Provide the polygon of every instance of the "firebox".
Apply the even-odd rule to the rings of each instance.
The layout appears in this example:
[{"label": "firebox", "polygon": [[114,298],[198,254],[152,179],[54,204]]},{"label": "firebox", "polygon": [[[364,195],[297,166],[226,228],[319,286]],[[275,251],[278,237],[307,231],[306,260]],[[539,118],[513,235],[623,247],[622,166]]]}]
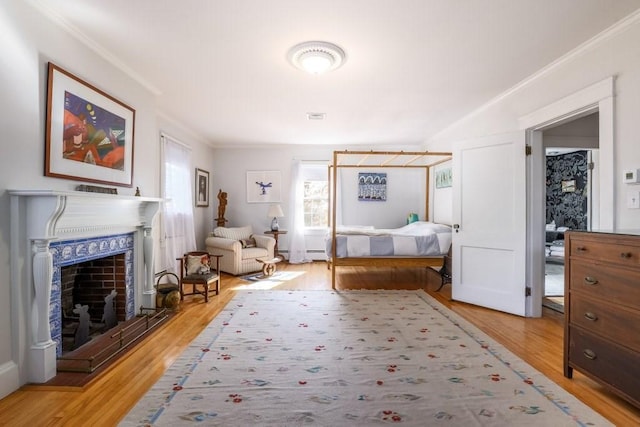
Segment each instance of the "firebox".
[{"label": "firebox", "polygon": [[95,336],[107,331],[104,315],[106,299],[114,289],[117,294],[113,301],[117,322],[125,321],[135,315],[133,288],[133,268],[134,246],[133,233],[119,235],[105,236],[69,241],[55,242],[50,245],[50,251],[53,257],[53,276],[50,306],[50,322],[52,339],[58,344],[56,351],[58,356],[75,349],[79,344],[76,335],[80,320],[80,313],[73,311],[80,307],[86,313],[91,324],[90,335]]}]

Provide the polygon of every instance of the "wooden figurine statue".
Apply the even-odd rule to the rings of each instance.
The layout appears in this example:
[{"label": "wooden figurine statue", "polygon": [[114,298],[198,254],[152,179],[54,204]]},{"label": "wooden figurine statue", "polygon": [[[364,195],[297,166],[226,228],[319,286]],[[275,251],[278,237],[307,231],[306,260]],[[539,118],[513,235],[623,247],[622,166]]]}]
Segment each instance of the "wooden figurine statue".
[{"label": "wooden figurine statue", "polygon": [[219,201],[218,212],[218,218],[216,218],[217,224],[217,226],[224,226],[227,221],[224,217],[225,212],[227,203],[227,193],[222,191],[221,189],[220,189],[217,196]]}]

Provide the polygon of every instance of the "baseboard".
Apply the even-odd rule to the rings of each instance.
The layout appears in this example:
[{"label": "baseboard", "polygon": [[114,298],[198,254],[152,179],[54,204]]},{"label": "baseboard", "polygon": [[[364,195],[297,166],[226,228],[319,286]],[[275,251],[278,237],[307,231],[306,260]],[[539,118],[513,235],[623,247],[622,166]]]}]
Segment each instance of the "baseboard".
[{"label": "baseboard", "polygon": [[[306,253],[309,258],[313,261],[326,261],[327,259],[326,254],[324,250],[307,250]],[[284,251],[279,251],[281,254],[285,256],[285,259],[289,259],[288,251],[286,250],[282,250]]]},{"label": "baseboard", "polygon": [[10,361],[0,365],[0,400],[15,391],[20,387],[18,366],[12,361]]}]

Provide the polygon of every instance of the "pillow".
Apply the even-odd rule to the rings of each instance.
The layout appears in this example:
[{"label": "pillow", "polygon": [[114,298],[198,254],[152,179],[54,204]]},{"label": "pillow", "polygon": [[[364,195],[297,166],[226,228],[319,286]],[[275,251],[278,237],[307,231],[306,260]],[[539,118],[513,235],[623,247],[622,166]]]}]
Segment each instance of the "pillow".
[{"label": "pillow", "polygon": [[200,255],[196,256],[192,255],[188,255],[186,261],[187,275],[198,274],[202,274],[210,272],[210,268],[208,263],[209,255]]},{"label": "pillow", "polygon": [[419,220],[419,218],[418,214],[414,213],[409,213],[407,219],[407,224],[409,224],[415,222]]},{"label": "pillow", "polygon": [[256,247],[256,243],[255,239],[251,237],[252,238],[242,239],[240,241],[242,248],[249,248]]},{"label": "pillow", "polygon": [[245,226],[243,227],[218,227],[214,229],[213,233],[215,237],[219,237],[231,239],[239,241],[243,239],[249,239],[252,234],[252,226]]}]

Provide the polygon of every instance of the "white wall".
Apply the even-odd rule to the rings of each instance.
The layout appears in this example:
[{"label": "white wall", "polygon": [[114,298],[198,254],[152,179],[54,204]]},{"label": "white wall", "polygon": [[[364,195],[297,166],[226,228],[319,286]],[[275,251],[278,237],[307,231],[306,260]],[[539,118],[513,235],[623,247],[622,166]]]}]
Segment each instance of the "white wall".
[{"label": "white wall", "polygon": [[436,166],[431,169],[432,173],[431,179],[432,187],[430,191],[430,206],[432,210],[431,221],[448,225],[452,225],[453,214],[452,191],[452,187],[435,188],[435,172],[452,167],[451,161],[449,161]]},{"label": "white wall", "polygon": [[[159,132],[166,126],[179,138],[192,145],[197,167],[210,170],[213,158],[213,150],[178,128],[167,123],[159,124],[155,107],[155,96],[138,83],[49,20],[23,0],[4,0],[0,6],[0,51],[2,55],[0,62],[0,146],[2,154],[0,158],[0,294],[5,296],[0,299],[0,398],[21,386],[15,358],[17,357],[11,335],[12,308],[10,304],[11,280],[10,266],[10,198],[6,189],[48,189],[73,190],[80,182],[44,176],[45,128],[47,73],[47,62],[51,61],[130,106],[136,111],[134,169],[133,188],[118,187],[119,195],[133,195],[137,185],[144,196],[159,197]],[[212,214],[210,209],[196,209],[196,228],[201,236],[208,231]],[[202,238],[197,242],[204,244]]]},{"label": "white wall", "polygon": [[448,149],[454,142],[485,135],[496,134],[518,130],[518,118],[527,115],[610,76],[615,76],[615,139],[614,143],[615,223],[619,229],[640,229],[640,210],[626,208],[626,193],[628,186],[622,183],[622,170],[640,168],[640,135],[637,124],[640,113],[640,71],[640,15],[636,14],[634,18],[608,37],[593,43],[568,59],[559,63],[518,89],[502,97],[426,143],[431,150]]},{"label": "white wall", "polygon": [[[221,189],[229,194],[225,217],[229,221],[226,226],[252,225],[254,232],[263,232],[269,229],[271,220],[267,217],[268,203],[248,203],[246,197],[246,171],[281,171],[282,185],[282,199],[281,204],[285,217],[279,219],[280,229],[289,230],[289,194],[292,159],[311,161],[322,161],[333,162],[333,150],[362,150],[362,147],[328,146],[322,147],[316,146],[300,145],[298,146],[281,146],[245,148],[216,148],[212,177],[212,190],[215,195]],[[400,173],[391,169],[387,169],[390,183],[388,189],[390,199],[387,203],[357,202],[357,175],[351,187],[345,186],[351,190],[353,194],[344,196],[346,200],[353,200],[347,209],[344,223],[374,225],[387,228],[405,225],[408,212],[419,212],[423,216],[424,206],[424,177],[420,178],[420,186],[414,185],[414,180],[405,181],[405,177],[400,178]],[[279,249],[286,252],[288,248],[288,235],[281,235],[279,241]],[[418,147],[394,147],[398,150],[415,151]],[[372,150],[389,150],[389,147],[368,147]],[[313,241],[317,243],[323,241],[315,239],[307,239],[308,245]],[[213,200],[216,206],[214,211],[217,215],[217,200]]]},{"label": "white wall", "polygon": [[[377,228],[397,228],[405,225],[409,213],[418,213],[421,220],[425,220],[425,212],[426,178],[424,169],[370,168],[359,169],[355,168],[345,168],[339,170],[340,177],[338,183],[341,189],[338,193],[339,199],[338,206],[342,206],[342,221],[340,225],[362,225],[373,226]],[[358,176],[360,172],[387,173],[387,202],[358,201]]]}]

